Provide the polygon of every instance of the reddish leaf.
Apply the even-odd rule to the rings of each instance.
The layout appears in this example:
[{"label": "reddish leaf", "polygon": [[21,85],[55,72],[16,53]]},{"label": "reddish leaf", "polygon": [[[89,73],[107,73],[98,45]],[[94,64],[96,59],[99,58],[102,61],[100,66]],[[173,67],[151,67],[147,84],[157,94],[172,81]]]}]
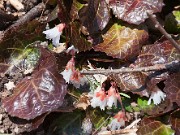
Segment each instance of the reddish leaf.
[{"label": "reddish leaf", "polygon": [[151,45],[147,45],[143,47],[141,52],[139,56],[138,55],[138,59],[135,61],[135,65],[136,67],[151,66],[157,64],[163,64],[171,62],[176,60],[179,61],[180,59],[180,54],[177,49],[174,48],[168,40],[161,42],[156,42],[156,43]]},{"label": "reddish leaf", "polygon": [[56,62],[56,60],[53,54],[46,50],[47,49],[40,48],[41,54],[40,60],[38,65],[34,71],[30,79],[28,77],[24,78],[21,82],[18,83],[12,96],[4,98],[3,101],[3,105],[5,109],[10,115],[25,119],[33,119],[38,116],[46,112],[52,111],[62,105],[65,94],[66,94],[67,86],[63,78],[58,72]]},{"label": "reddish leaf", "polygon": [[179,116],[180,112],[180,109],[178,109],[172,113],[171,114],[170,118],[170,122],[172,126],[172,127],[176,132],[175,131],[175,135],[179,135],[180,133],[180,114]]},{"label": "reddish leaf", "polygon": [[127,91],[125,92],[132,91],[140,91],[138,92],[133,92],[142,96],[148,96],[148,95],[145,85],[146,77],[147,76],[140,72],[135,72],[133,73],[125,73],[113,74],[110,76],[118,85],[121,89],[123,91]]},{"label": "reddish leaf", "polygon": [[165,86],[164,91],[166,92],[167,96],[167,98],[169,98],[171,102],[175,102],[179,105],[177,106],[180,106],[180,72],[176,73],[175,73],[169,76],[168,78],[165,82]]},{"label": "reddish leaf", "polygon": [[118,18],[128,22],[128,23],[137,24],[137,25],[143,22],[148,18],[147,13],[148,12],[152,13],[161,12],[161,10],[164,4],[163,5],[163,0],[151,0],[153,1],[145,0],[109,0],[109,4],[113,11],[113,12]]},{"label": "reddish leaf", "polygon": [[174,133],[174,131],[169,127],[171,126],[165,125],[159,121],[153,120],[149,118],[146,118],[142,120],[139,128],[137,132],[138,135],[170,135]]},{"label": "reddish leaf", "polygon": [[105,1],[106,0],[89,0],[88,5],[89,6],[84,6],[79,12],[80,21],[82,22],[82,25],[86,27],[90,35],[97,33],[99,30],[103,30],[106,26],[110,19],[110,14],[108,6]]},{"label": "reddish leaf", "polygon": [[14,50],[15,49],[8,49],[11,48],[16,48],[21,49],[28,45],[29,44],[33,43],[34,41],[41,40],[44,38],[44,34],[43,36],[42,32],[45,28],[45,23],[38,22],[37,20],[32,20],[34,21],[31,21],[26,24],[19,26],[18,29],[16,27],[12,27],[7,34],[6,32],[4,36],[1,40],[0,38],[0,61],[1,61],[5,62],[2,60],[9,58],[9,57]]},{"label": "reddish leaf", "polygon": [[[179,61],[180,59],[180,55],[178,51],[171,45],[169,41],[165,41],[161,43],[158,43],[158,42],[152,45],[147,45],[143,47],[141,52],[138,58],[135,62],[134,67],[141,67],[152,66],[156,64],[163,64],[171,62],[177,60]],[[154,74],[154,72],[141,72],[137,73],[132,73],[114,74],[110,77],[115,80],[122,90],[127,91],[133,91],[137,89],[141,90],[145,90],[145,85],[146,86],[148,87],[146,89],[150,91],[155,91],[159,88],[155,85],[158,83],[163,80],[165,80],[168,76],[167,72],[159,75]],[[141,92],[136,94],[145,95],[146,91],[143,93]],[[144,86],[144,89],[141,88],[143,88]]]},{"label": "reddish leaf", "polygon": [[70,35],[71,33],[70,37],[70,41],[75,47],[76,48],[80,51],[86,51],[91,49],[92,48],[92,44],[86,40],[86,38],[81,36],[80,29],[80,27],[78,23],[76,22],[72,22],[70,26],[71,26]]},{"label": "reddish leaf", "polygon": [[115,24],[107,31],[107,33],[103,35],[104,42],[94,47],[95,51],[99,51],[107,53],[106,54],[115,58],[126,59],[130,59],[139,54],[141,46],[146,41],[148,37],[148,33],[146,31],[142,30],[132,29],[120,26],[121,25]]}]

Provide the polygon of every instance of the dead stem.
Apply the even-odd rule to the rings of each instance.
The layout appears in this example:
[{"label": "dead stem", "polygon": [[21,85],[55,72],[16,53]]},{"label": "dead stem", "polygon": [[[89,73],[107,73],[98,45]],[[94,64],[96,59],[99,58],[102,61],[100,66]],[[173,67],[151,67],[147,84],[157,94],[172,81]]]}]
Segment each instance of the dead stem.
[{"label": "dead stem", "polygon": [[163,64],[157,64],[153,66],[144,67],[128,68],[130,67],[125,68],[125,67],[118,69],[101,69],[89,70],[85,70],[81,71],[81,74],[87,75],[100,74],[107,75],[119,73],[138,72],[142,72],[157,71],[159,70],[170,69],[176,66],[176,67],[179,66],[180,66],[180,62],[178,61],[174,61],[169,63]]},{"label": "dead stem", "polygon": [[176,49],[180,52],[180,45],[173,39],[171,35],[166,32],[166,31],[157,20],[156,17],[156,15],[149,13],[148,14],[148,15],[152,22],[154,23],[155,27],[156,28],[167,38]]}]

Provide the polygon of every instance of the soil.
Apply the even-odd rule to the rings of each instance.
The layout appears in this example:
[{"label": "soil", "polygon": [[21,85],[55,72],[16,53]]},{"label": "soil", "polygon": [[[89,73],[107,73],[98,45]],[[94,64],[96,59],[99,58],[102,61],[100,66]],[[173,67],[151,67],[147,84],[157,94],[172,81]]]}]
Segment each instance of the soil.
[{"label": "soil", "polygon": [[[11,75],[13,76],[4,75],[0,75],[0,134],[4,134],[19,135],[23,134],[26,135],[34,135],[38,134],[39,135],[44,133],[42,130],[38,132],[27,132],[30,128],[32,123],[25,120],[20,119],[9,116],[3,108],[2,105],[2,100],[3,98],[12,94],[12,90],[7,90],[4,86],[4,84],[9,82],[10,81],[16,83],[23,78],[22,74],[20,73],[21,74]],[[8,0],[0,0],[0,25],[1,23],[0,29],[0,33],[1,33],[14,23],[14,21],[16,21],[26,14],[27,12],[39,3],[42,1],[38,0],[18,0],[24,5],[24,9],[19,11],[18,11],[10,4]]]}]

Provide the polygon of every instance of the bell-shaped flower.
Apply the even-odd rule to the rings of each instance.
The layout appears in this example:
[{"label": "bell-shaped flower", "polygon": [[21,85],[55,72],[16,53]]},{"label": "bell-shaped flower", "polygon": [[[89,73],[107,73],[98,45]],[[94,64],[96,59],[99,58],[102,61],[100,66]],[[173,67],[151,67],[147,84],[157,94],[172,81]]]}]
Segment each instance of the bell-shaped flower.
[{"label": "bell-shaped flower", "polygon": [[127,121],[127,119],[124,112],[120,111],[114,116],[114,117],[110,124],[107,126],[112,130],[119,130],[120,128],[125,126],[125,121]]},{"label": "bell-shaped flower", "polygon": [[148,101],[148,105],[149,105],[151,104],[151,100],[153,100],[154,104],[157,105],[161,103],[161,101],[165,99],[166,96],[167,95],[160,90],[155,91],[157,92],[152,92],[150,97]]},{"label": "bell-shaped flower", "polygon": [[108,91],[107,105],[108,107],[112,108],[113,104],[116,108],[117,104],[117,100],[118,92],[117,94],[116,90],[114,86],[111,86]]},{"label": "bell-shaped flower", "polygon": [[81,74],[80,73],[78,70],[74,70],[71,75],[70,80],[70,81],[76,88],[80,88],[80,86],[83,86],[87,81],[85,77]]},{"label": "bell-shaped flower", "polygon": [[65,24],[64,23],[60,23],[60,24],[51,29],[44,31],[43,32],[45,35],[46,33],[46,39],[47,39],[51,40],[52,38],[52,41],[53,45],[57,46],[61,43],[59,42],[60,40],[60,35],[61,35],[64,28],[65,28]]},{"label": "bell-shaped flower", "polygon": [[72,74],[75,69],[75,61],[73,56],[70,61],[69,60],[64,71],[60,73],[61,75],[62,73],[63,77],[68,84],[70,80]]},{"label": "bell-shaped flower", "polygon": [[103,88],[100,87],[102,86],[98,86],[95,92],[94,91],[94,95],[92,99],[91,100],[91,106],[94,108],[99,107],[102,109],[100,110],[105,110],[105,109],[107,102],[107,96]]}]

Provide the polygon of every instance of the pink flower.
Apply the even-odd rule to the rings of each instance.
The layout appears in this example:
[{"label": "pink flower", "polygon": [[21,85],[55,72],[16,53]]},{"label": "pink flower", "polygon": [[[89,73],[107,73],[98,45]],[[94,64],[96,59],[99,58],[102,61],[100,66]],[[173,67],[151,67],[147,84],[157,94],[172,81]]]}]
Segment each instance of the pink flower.
[{"label": "pink flower", "polygon": [[112,108],[113,104],[116,108],[117,104],[117,97],[118,95],[114,86],[111,86],[109,90],[108,91],[107,105],[108,107]]},{"label": "pink flower", "polygon": [[58,46],[60,43],[59,44],[60,36],[61,35],[64,28],[65,28],[65,24],[64,23],[60,23],[60,24],[51,29],[44,31],[43,32],[45,35],[46,33],[46,39],[51,39],[49,40],[53,39],[52,40],[53,45]]},{"label": "pink flower", "polygon": [[73,56],[71,59],[72,60],[69,60],[66,66],[64,71],[60,73],[64,76],[63,77],[68,84],[70,80],[72,74],[75,69],[75,61]]},{"label": "pink flower", "polygon": [[86,78],[84,78],[84,76],[80,74],[81,73],[77,70],[74,70],[71,75],[70,80],[71,83],[77,88],[81,87],[80,86],[80,85],[84,85],[86,82]]},{"label": "pink flower", "polygon": [[80,85],[84,85],[86,82],[86,80],[83,75],[81,75],[79,71],[75,69],[75,61],[73,56],[69,62],[68,62],[64,71],[60,73],[64,76],[63,77],[67,83],[71,82],[77,89],[78,87],[79,89]]},{"label": "pink flower", "polygon": [[125,126],[125,121],[127,121],[127,119],[124,112],[120,111],[114,116],[114,118],[109,125],[110,129],[112,130],[116,130],[121,129],[119,128]]},{"label": "pink flower", "polygon": [[91,100],[91,105],[93,108],[98,107],[102,108],[101,109],[101,110],[105,110],[105,109],[107,102],[107,96],[104,90],[104,89],[99,86],[98,86],[95,93],[94,94],[93,98]]}]

